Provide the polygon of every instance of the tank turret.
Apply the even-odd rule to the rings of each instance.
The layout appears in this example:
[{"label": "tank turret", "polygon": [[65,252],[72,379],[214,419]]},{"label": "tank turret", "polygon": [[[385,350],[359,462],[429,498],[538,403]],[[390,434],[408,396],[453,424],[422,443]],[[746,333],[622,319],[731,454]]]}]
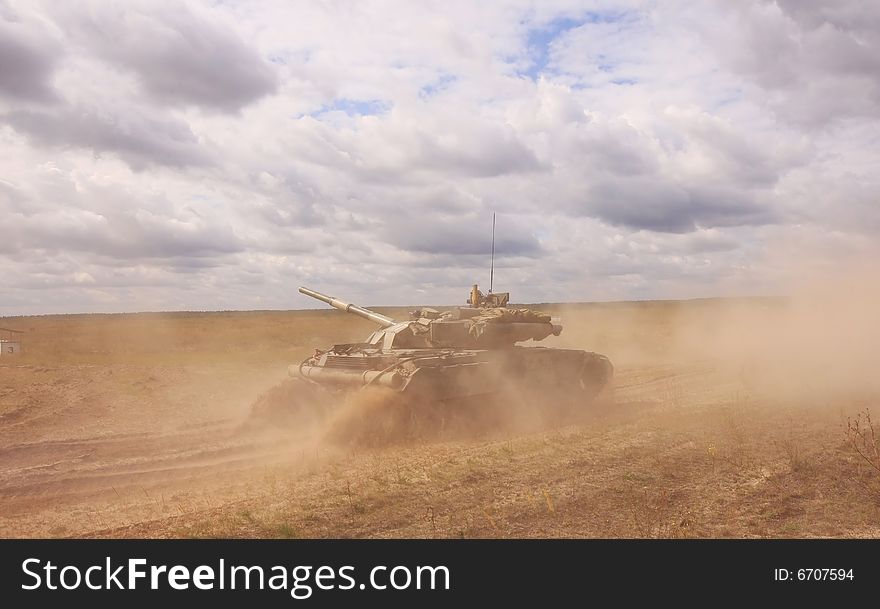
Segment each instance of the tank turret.
[{"label": "tank turret", "polygon": [[475,284],[471,291],[470,307],[459,307],[443,312],[425,308],[412,311],[408,321],[399,321],[367,309],[304,287],[298,288],[301,293],[322,301],[340,310],[357,315],[381,325],[382,329],[375,332],[366,340],[367,344],[380,346],[385,349],[402,348],[511,348],[517,343],[530,340],[539,341],[551,335],[560,335],[563,326],[553,323],[550,316],[530,309],[505,307],[509,299],[509,293],[483,295]]}]

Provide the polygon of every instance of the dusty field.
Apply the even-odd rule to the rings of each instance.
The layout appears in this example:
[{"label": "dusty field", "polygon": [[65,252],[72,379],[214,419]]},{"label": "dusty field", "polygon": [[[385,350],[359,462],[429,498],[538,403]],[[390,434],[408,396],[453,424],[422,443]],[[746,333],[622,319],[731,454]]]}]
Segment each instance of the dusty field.
[{"label": "dusty field", "polygon": [[555,344],[604,352],[618,365],[615,386],[601,407],[566,425],[533,429],[509,427],[411,444],[364,449],[318,443],[306,430],[246,426],[254,398],[286,377],[286,364],[300,360],[315,347],[367,336],[371,324],[335,311],[24,317],[0,319],[0,325],[27,330],[24,356],[0,359],[0,535],[7,537],[763,537],[880,537],[880,473],[854,450],[846,421],[867,410],[880,422],[876,342],[856,310],[799,317],[799,309],[780,302],[701,302],[554,306],[567,328]]}]

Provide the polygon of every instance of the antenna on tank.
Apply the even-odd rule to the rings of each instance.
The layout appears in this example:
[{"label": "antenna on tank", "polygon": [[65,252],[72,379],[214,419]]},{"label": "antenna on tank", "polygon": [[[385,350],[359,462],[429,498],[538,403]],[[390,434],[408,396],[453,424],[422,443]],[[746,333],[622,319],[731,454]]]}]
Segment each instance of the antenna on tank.
[{"label": "antenna on tank", "polygon": [[489,293],[491,294],[493,289],[494,273],[494,263],[495,241],[495,223],[496,215],[493,211],[492,232],[491,262],[490,269],[490,282]]}]

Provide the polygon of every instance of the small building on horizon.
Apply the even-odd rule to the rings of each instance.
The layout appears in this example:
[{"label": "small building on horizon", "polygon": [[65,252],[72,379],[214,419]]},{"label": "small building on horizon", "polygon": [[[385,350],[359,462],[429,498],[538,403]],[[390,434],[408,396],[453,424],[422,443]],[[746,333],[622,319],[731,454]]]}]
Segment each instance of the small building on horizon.
[{"label": "small building on horizon", "polygon": [[6,328],[0,328],[0,357],[22,354],[22,335],[25,331]]}]

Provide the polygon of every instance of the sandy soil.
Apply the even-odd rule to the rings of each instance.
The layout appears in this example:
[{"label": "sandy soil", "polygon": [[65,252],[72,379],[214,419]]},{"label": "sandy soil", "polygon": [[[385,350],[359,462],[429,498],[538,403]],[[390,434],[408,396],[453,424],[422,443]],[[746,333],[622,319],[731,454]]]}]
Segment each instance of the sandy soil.
[{"label": "sandy soil", "polygon": [[[371,324],[335,311],[216,313],[24,317],[0,319],[0,325],[27,330],[24,356],[0,359],[0,535],[7,537],[755,537],[880,537],[880,473],[854,449],[846,426],[858,413],[871,413],[880,421],[880,388],[868,380],[876,348],[862,330],[849,335],[839,324],[832,335],[809,333],[790,305],[755,301],[708,301],[547,307],[567,324],[556,344],[606,352],[617,364],[615,383],[600,405],[564,425],[524,428],[515,425],[369,449],[320,442],[308,428],[251,425],[248,412],[256,397],[285,378],[287,364],[300,360],[315,347],[367,336]],[[842,318],[858,320],[851,310]]]}]

